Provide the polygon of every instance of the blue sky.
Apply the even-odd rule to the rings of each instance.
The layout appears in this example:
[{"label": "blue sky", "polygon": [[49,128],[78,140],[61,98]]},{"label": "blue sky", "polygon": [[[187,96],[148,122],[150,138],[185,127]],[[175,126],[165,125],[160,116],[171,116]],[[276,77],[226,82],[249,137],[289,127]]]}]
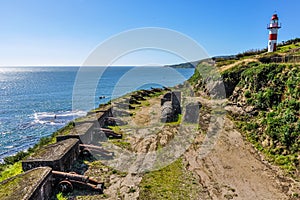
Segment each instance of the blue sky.
[{"label": "blue sky", "polygon": [[[294,0],[204,0],[187,1],[179,0],[105,0],[13,0],[0,0],[0,66],[14,66],[81,65],[92,51],[102,42],[108,38],[121,32],[135,28],[150,27],[158,27],[171,29],[189,36],[205,48],[209,56],[234,54],[248,50],[267,47],[268,33],[266,27],[272,15],[276,10],[283,28],[279,30],[279,41],[300,37],[300,24],[298,14],[300,7],[300,0]],[[150,62],[169,64],[180,61],[172,56],[160,55],[147,51],[142,55],[136,56],[132,55],[125,59],[119,61],[117,65],[132,65]]]}]

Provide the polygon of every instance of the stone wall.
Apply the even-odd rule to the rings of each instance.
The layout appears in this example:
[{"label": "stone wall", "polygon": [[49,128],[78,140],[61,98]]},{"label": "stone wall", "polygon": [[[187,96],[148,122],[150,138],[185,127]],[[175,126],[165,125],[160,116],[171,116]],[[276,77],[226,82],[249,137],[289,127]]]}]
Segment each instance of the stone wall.
[{"label": "stone wall", "polygon": [[165,123],[174,122],[178,120],[178,115],[181,114],[181,93],[180,91],[177,91],[173,92],[169,92],[165,94],[161,100],[161,122]]},{"label": "stone wall", "polygon": [[0,183],[0,199],[3,200],[15,200],[13,199],[20,200],[49,200],[52,195],[53,190],[52,185],[52,169],[48,167],[39,167],[41,168],[36,168],[8,179]]},{"label": "stone wall", "polygon": [[44,147],[24,161],[22,161],[22,167],[24,171],[26,171],[37,167],[46,166],[50,167],[54,170],[61,171],[68,171],[71,167],[73,163],[77,158],[79,154],[79,140],[77,139],[66,139],[68,140],[58,142],[54,144],[48,145]]},{"label": "stone wall", "polygon": [[[100,111],[90,113],[85,117],[75,122],[75,126],[70,130],[69,134],[57,136],[57,143],[48,145],[40,149],[22,163],[22,168],[25,173],[15,176],[0,183],[0,199],[18,199],[35,200],[39,199],[48,200],[52,196],[54,179],[52,174],[52,170],[67,172],[71,169],[73,163],[78,158],[80,149],[78,144],[83,143],[87,144],[92,143],[95,138],[94,131],[97,128],[104,126],[106,117],[112,117],[112,110],[110,106]],[[17,180],[18,184],[15,184]]]},{"label": "stone wall", "polygon": [[75,127],[71,130],[69,134],[65,135],[61,135],[56,137],[57,142],[63,141],[68,139],[71,138],[75,138],[79,140],[81,144],[82,143],[88,143],[92,140],[92,136],[91,135],[95,125],[95,122],[88,121],[85,121],[81,122],[77,122],[75,123]]}]

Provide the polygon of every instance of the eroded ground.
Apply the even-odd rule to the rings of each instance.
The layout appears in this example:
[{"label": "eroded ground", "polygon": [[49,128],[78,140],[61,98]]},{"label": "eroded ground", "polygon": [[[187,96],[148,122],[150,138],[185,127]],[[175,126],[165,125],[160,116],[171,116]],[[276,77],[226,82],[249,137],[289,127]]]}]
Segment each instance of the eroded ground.
[{"label": "eroded ground", "polygon": [[[102,164],[108,161],[95,161],[85,164],[88,168],[85,174],[105,183],[106,187],[103,195],[94,194],[74,193],[72,199],[126,199],[130,200],[139,199],[241,199],[275,200],[297,199],[300,192],[299,183],[285,176],[281,170],[269,164],[242,136],[235,128],[233,122],[223,113],[214,111],[214,102],[200,98],[196,99],[204,105],[200,111],[200,128],[187,125],[182,129],[181,123],[161,124],[160,119],[160,97],[149,98],[140,105],[134,105],[135,109],[126,111],[133,113],[133,116],[119,116],[119,118],[127,122],[127,125],[119,126],[117,130],[124,135],[123,139],[112,139],[106,143],[114,145],[117,149],[116,157],[121,157],[124,151],[131,155],[136,155],[133,161],[128,158],[128,162],[123,167],[117,169]],[[171,157],[177,157],[176,151],[183,151],[173,141],[187,142],[182,136],[191,137],[192,141],[182,153],[179,159],[174,159],[172,163],[155,171],[147,171],[147,154],[164,150],[172,144],[174,152],[170,152]],[[127,157],[122,161],[126,162]]]}]

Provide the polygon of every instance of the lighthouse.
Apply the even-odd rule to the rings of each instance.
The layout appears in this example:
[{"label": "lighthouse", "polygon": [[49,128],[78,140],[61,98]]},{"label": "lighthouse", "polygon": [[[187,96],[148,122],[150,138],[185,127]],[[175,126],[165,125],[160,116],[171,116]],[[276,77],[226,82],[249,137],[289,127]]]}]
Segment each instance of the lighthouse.
[{"label": "lighthouse", "polygon": [[276,51],[277,37],[278,31],[281,27],[278,22],[279,19],[278,18],[277,14],[273,14],[272,18],[271,19],[270,23],[267,28],[268,30],[269,28],[269,35],[268,48],[268,52],[272,52]]}]

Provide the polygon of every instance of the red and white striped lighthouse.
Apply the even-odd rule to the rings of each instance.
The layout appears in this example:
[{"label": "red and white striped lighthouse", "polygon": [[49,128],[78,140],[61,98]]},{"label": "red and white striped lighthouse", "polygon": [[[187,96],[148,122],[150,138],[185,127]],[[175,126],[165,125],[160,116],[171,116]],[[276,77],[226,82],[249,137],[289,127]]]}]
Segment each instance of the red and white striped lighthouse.
[{"label": "red and white striped lighthouse", "polygon": [[278,31],[281,27],[278,22],[279,18],[278,18],[277,14],[273,14],[272,18],[271,19],[270,23],[267,28],[268,30],[269,28],[269,35],[268,48],[268,52],[272,52],[276,51],[277,37]]}]

